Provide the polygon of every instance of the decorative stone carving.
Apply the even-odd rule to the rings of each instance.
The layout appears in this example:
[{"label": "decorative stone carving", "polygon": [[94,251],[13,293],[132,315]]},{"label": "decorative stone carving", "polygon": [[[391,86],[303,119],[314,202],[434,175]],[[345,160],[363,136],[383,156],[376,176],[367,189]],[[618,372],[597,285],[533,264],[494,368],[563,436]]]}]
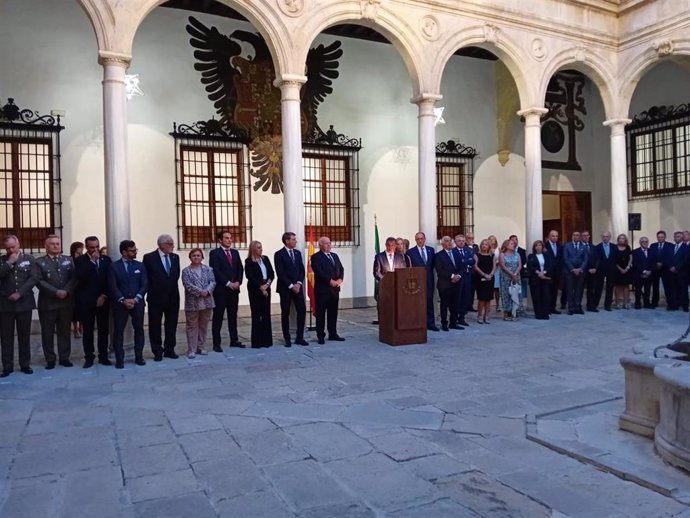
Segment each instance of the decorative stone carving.
[{"label": "decorative stone carving", "polygon": [[495,43],[497,40],[499,29],[498,27],[492,24],[486,23],[484,26],[484,39],[486,42]]},{"label": "decorative stone carving", "polygon": [[531,52],[534,59],[538,61],[543,61],[547,56],[548,52],[546,46],[541,38],[533,38],[531,46]]},{"label": "decorative stone carving", "polygon": [[430,15],[426,15],[420,19],[420,30],[424,38],[430,41],[436,40],[439,36],[441,31],[439,21],[435,17]]},{"label": "decorative stone carving", "polygon": [[362,18],[372,20],[372,21],[376,19],[382,2],[382,0],[360,0],[361,9],[362,13]]},{"label": "decorative stone carving", "polygon": [[574,49],[574,57],[575,61],[580,62],[585,62],[586,60],[586,51],[585,47],[581,46],[580,46]]},{"label": "decorative stone carving", "polygon": [[653,48],[657,53],[659,57],[664,57],[673,54],[674,50],[674,43],[670,40],[658,40],[660,41],[655,41],[652,45]]},{"label": "decorative stone carving", "polygon": [[282,12],[288,16],[293,17],[297,17],[303,14],[304,8],[305,0],[277,0],[278,6]]},{"label": "decorative stone carving", "polygon": [[510,150],[506,149],[502,149],[497,152],[499,164],[503,167],[505,167],[510,158],[510,154],[511,154]]}]

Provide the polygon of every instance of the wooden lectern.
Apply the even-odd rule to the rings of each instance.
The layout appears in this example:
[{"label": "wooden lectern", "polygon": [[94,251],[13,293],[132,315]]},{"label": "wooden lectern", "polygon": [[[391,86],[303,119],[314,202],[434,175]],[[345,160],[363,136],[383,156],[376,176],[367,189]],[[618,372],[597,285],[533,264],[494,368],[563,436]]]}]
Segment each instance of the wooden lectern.
[{"label": "wooden lectern", "polygon": [[401,345],[427,343],[426,318],[426,272],[424,268],[402,268],[385,274],[379,284],[379,341],[391,345]]}]

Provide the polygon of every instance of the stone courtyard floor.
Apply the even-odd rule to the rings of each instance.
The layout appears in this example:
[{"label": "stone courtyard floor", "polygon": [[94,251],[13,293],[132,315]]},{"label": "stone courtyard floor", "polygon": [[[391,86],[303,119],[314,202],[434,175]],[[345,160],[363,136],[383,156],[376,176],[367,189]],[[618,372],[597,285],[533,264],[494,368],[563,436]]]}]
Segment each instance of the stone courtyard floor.
[{"label": "stone courtyard floor", "polygon": [[[617,430],[616,415],[622,410],[623,372],[618,359],[636,344],[659,345],[678,337],[687,328],[688,314],[646,310],[553,317],[551,321],[522,320],[471,326],[464,331],[430,334],[429,344],[394,348],[378,343],[373,309],[341,310],[338,330],[348,341],[285,349],[279,339],[272,349],[230,349],[193,360],[182,358],[138,367],[128,362],[123,372],[110,367],[81,368],[80,340],[73,343],[75,368],[45,371],[37,349],[32,377],[16,372],[0,382],[0,518],[49,518],[372,517],[690,517],[690,477],[663,464],[654,454],[651,442]],[[588,455],[618,460],[614,471],[588,461]],[[573,452],[549,447],[550,440],[567,444],[583,441]],[[638,483],[623,480],[626,470],[643,471]],[[248,342],[248,319],[242,319],[241,336]],[[664,484],[645,484],[645,473]],[[184,335],[180,331],[178,353],[184,352]],[[619,461],[631,454],[636,462]]]}]

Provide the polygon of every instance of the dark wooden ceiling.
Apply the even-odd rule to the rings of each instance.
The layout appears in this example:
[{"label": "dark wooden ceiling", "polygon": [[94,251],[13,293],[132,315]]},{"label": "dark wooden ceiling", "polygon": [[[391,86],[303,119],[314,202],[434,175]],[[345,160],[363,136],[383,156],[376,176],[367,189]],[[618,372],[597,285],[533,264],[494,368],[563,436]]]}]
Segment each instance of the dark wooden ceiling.
[{"label": "dark wooden ceiling", "polygon": [[[210,14],[242,21],[248,21],[242,15],[230,7],[215,0],[169,0],[162,5],[162,7],[179,9]],[[353,24],[340,24],[322,31],[326,34],[383,43],[390,43],[388,39],[378,32],[370,28],[364,26]],[[484,49],[477,47],[465,47],[455,52],[455,55],[494,61],[498,59],[493,53]]]}]

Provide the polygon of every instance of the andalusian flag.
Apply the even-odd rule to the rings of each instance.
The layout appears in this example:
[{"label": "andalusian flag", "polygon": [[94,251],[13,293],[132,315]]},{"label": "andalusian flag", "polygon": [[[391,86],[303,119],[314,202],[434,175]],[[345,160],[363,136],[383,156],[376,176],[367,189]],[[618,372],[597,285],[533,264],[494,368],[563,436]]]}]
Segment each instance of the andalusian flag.
[{"label": "andalusian flag", "polygon": [[310,224],[309,233],[308,253],[307,270],[307,292],[310,302],[310,312],[313,313],[315,305],[314,282],[315,284],[314,273],[311,264],[311,257],[315,252],[314,243],[313,228]]},{"label": "andalusian flag", "polygon": [[[379,234],[376,215],[375,216],[375,252],[377,256],[380,252],[380,245]],[[375,279],[374,298],[378,303],[379,293],[379,281]]]}]

